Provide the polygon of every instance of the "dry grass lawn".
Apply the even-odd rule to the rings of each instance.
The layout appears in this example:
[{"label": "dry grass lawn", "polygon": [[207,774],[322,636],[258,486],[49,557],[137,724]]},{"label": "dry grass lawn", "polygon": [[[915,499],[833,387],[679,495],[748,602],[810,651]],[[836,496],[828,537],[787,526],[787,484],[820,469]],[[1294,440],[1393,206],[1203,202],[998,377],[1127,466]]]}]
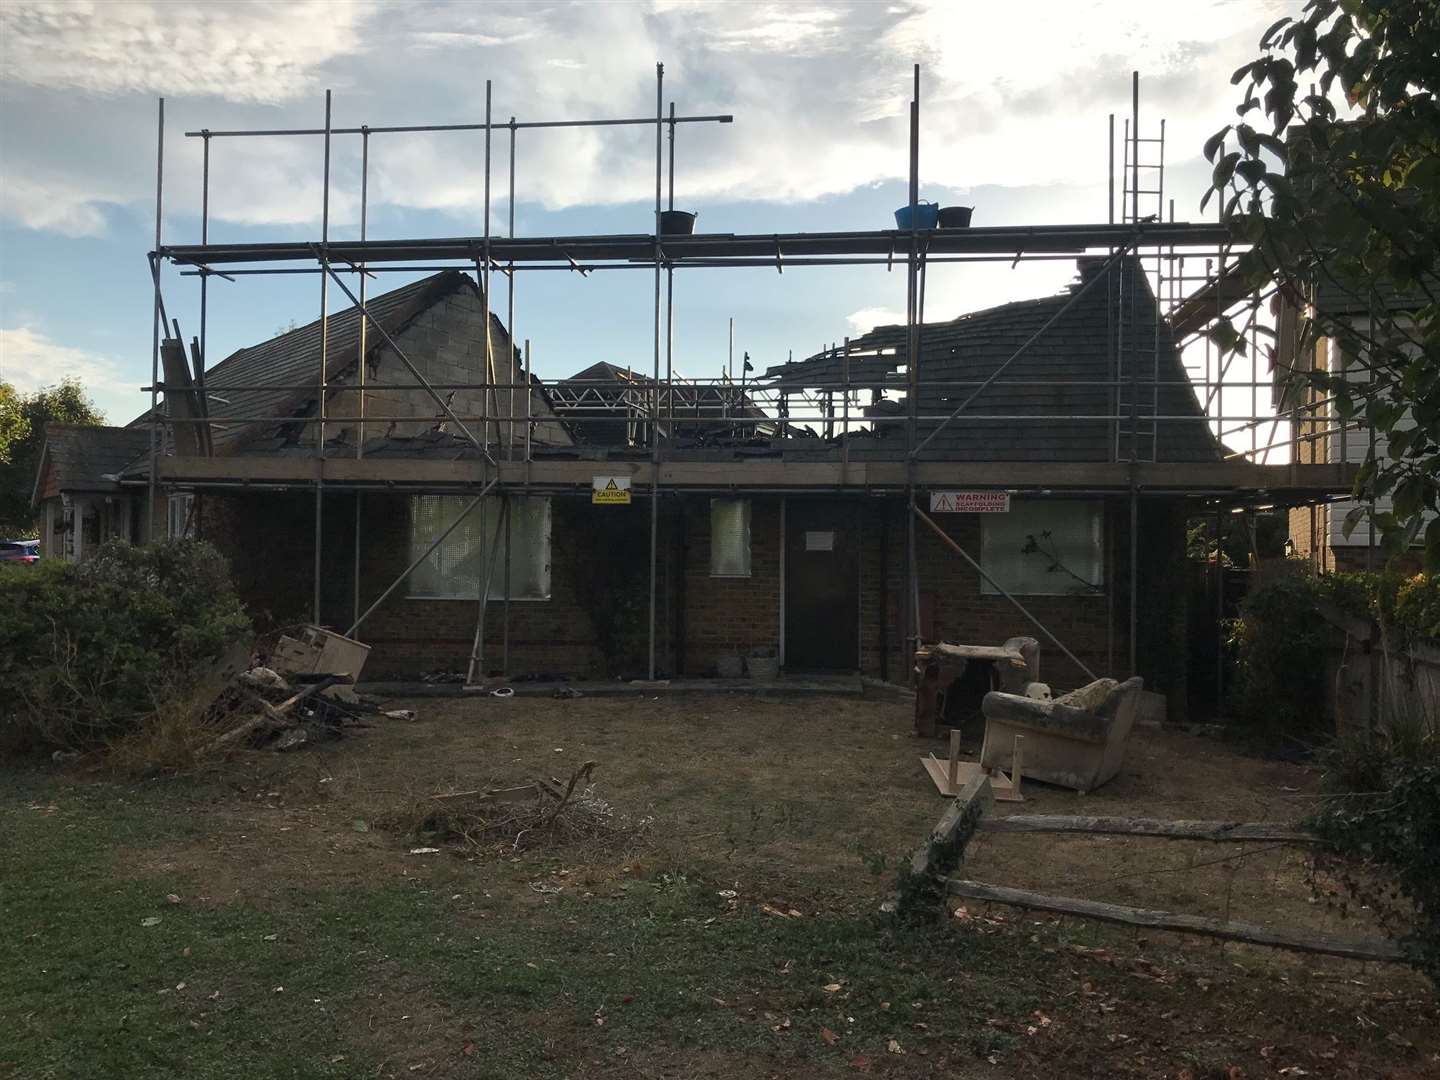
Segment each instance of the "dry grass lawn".
[{"label": "dry grass lawn", "polygon": [[[904,858],[944,809],[918,758],[932,748],[911,736],[909,704],[889,696],[777,698],[742,695],[415,700],[416,723],[382,720],[358,737],[292,755],[248,754],[198,777],[118,783],[83,772],[13,770],[0,810],[7,870],[0,894],[9,934],[0,951],[0,1025],[23,1033],[0,1057],[0,1075],[31,1076],[835,1076],[1423,1077],[1440,1071],[1433,993],[1407,970],[1115,928],[977,905],[916,928],[895,927],[878,911]],[[1376,931],[1311,899],[1307,855],[1294,849],[1134,839],[980,834],[972,845],[965,875],[995,884],[1356,936]],[[1245,758],[1217,743],[1177,733],[1138,730],[1121,777],[1088,797],[1032,783],[1026,804],[995,811],[1253,820],[1297,819],[1313,804],[1317,776],[1305,768]],[[593,759],[595,792],[644,829],[616,844],[433,845],[404,831],[415,804],[431,794],[560,777]]]}]

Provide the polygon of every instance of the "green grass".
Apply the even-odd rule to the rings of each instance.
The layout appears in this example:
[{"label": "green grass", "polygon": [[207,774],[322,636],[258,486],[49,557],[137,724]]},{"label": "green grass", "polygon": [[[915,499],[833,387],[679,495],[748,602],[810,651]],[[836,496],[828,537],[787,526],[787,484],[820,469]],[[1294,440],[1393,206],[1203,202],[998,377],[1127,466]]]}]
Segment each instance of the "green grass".
[{"label": "green grass", "polygon": [[[997,1014],[1020,1019],[1038,1005],[1038,990],[998,973],[1016,964],[1015,942],[940,926],[897,930],[879,914],[776,918],[747,903],[733,910],[716,885],[672,868],[649,877],[606,882],[588,899],[576,888],[542,900],[516,879],[515,867],[459,863],[430,879],[328,887],[283,881],[261,899],[205,907],[193,899],[199,885],[180,876],[129,878],[114,864],[117,847],[157,851],[201,837],[217,793],[194,785],[68,787],[53,814],[27,807],[61,795],[32,777],[10,775],[15,784],[0,821],[0,924],[0,1030],[0,1077],[342,1077],[429,1062],[425,1075],[504,1077],[572,1075],[576,1068],[696,1051],[766,1058],[823,1072],[843,1070],[857,1053],[883,1057],[891,1037],[906,1046],[954,1044],[989,1053],[999,1044],[983,1023]],[[450,899],[470,878],[492,890],[481,912]],[[410,1033],[393,1014],[399,1008],[425,1011],[427,1030]],[[520,868],[520,879],[544,874],[542,860]],[[188,898],[171,905],[167,891]]]}]

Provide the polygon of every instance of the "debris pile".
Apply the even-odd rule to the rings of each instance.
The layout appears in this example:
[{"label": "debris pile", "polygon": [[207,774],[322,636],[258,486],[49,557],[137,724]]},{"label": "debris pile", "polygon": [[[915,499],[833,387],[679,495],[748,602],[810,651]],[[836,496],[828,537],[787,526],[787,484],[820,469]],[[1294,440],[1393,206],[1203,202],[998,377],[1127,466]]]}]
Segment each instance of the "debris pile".
[{"label": "debris pile", "polygon": [[518,787],[482,789],[438,794],[420,800],[397,825],[417,841],[429,844],[448,843],[473,851],[506,855],[543,846],[584,846],[610,851],[636,843],[651,823],[651,818],[633,819],[618,813],[613,806],[597,795],[590,778],[597,763],[588,761],[575,770],[567,782],[542,777]]},{"label": "debris pile", "polygon": [[363,717],[381,711],[376,701],[358,696],[349,688],[353,678],[348,674],[292,673],[289,680],[270,667],[256,666],[240,673],[208,708],[206,725],[219,732],[201,749],[200,756],[207,757],[242,748],[266,748],[278,751],[291,751],[315,743],[339,739],[354,730],[367,726]]}]

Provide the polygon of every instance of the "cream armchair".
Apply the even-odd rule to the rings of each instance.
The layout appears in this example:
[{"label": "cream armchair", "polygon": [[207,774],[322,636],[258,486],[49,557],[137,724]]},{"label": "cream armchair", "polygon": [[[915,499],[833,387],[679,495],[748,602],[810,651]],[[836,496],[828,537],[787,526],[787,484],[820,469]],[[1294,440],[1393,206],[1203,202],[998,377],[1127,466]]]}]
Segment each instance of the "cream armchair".
[{"label": "cream armchair", "polygon": [[980,764],[987,770],[1011,770],[1015,736],[1023,736],[1023,772],[1026,779],[1037,779],[1087,793],[1109,781],[1121,767],[1143,680],[1137,676],[1121,683],[1105,678],[1049,701],[993,690],[982,700],[986,726]]}]

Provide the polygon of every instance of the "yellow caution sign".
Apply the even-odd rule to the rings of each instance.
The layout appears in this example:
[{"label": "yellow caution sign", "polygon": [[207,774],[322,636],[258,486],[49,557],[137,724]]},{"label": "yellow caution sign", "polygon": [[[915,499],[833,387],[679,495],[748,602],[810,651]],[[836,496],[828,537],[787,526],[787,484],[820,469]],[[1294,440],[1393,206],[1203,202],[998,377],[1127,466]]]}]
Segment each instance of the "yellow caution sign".
[{"label": "yellow caution sign", "polygon": [[592,480],[592,505],[631,505],[631,484],[629,476],[595,476]]}]

